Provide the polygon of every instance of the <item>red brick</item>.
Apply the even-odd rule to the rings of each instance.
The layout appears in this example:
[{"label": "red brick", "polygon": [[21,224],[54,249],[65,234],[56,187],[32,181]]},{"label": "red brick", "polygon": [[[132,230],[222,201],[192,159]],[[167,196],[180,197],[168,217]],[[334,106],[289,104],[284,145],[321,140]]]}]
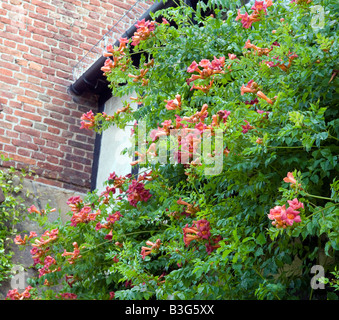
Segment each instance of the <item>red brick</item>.
[{"label": "red brick", "polygon": [[91,161],[83,157],[77,156],[70,154],[66,154],[66,160],[73,161],[73,162],[77,162],[81,163],[85,165],[91,165]]},{"label": "red brick", "polygon": [[40,161],[45,161],[46,157],[46,155],[40,152],[32,152],[31,156],[33,159],[42,160]]},{"label": "red brick", "polygon": [[45,118],[43,122],[49,125],[62,129],[67,130],[68,128],[68,124],[62,123],[64,122],[54,120],[49,118]]},{"label": "red brick", "polygon": [[7,132],[11,130],[12,130],[13,125],[10,123],[4,121],[0,121],[0,127],[3,128],[8,129],[8,130]]},{"label": "red brick", "polygon": [[20,121],[20,125],[27,126],[28,127],[32,127],[33,126],[33,122],[27,120],[21,119]]},{"label": "red brick", "polygon": [[56,7],[45,2],[46,1],[35,0],[31,0],[31,4],[39,7],[47,9],[51,11],[56,11]]},{"label": "red brick", "polygon": [[63,157],[64,155],[64,153],[55,149],[51,148],[47,148],[47,147],[40,146],[40,151],[44,153],[45,154],[46,154],[58,157]]},{"label": "red brick", "polygon": [[11,139],[8,138],[3,136],[0,136],[0,142],[3,143],[10,144],[11,140]]},{"label": "red brick", "polygon": [[58,158],[51,156],[47,156],[46,160],[50,163],[57,164],[59,163],[59,158]]},{"label": "red brick", "polygon": [[29,157],[31,156],[31,152],[25,149],[20,149],[20,147],[17,151],[18,154],[22,156]]},{"label": "red brick", "polygon": [[57,142],[61,144],[64,144],[66,141],[66,139],[62,137],[54,135],[55,134],[45,133],[43,132],[41,135],[42,138],[48,141],[53,141]]},{"label": "red brick", "polygon": [[19,110],[15,110],[14,113],[16,116],[20,117],[34,121],[41,122],[42,118],[42,117],[33,113],[30,113]]},{"label": "red brick", "polygon": [[15,161],[23,163],[30,165],[35,165],[36,163],[37,162],[33,159],[27,157],[21,156],[14,154],[10,156],[12,157],[11,158]]},{"label": "red brick", "polygon": [[20,135],[16,132],[11,131],[7,131],[6,134],[7,137],[16,138],[20,137],[18,136]]},{"label": "red brick", "polygon": [[52,171],[57,171],[57,172],[62,170],[62,168],[60,166],[52,165],[46,162],[41,162],[41,161],[37,163],[38,167]]},{"label": "red brick", "polygon": [[26,133],[32,136],[36,137],[40,137],[40,132],[37,130],[30,128],[24,127],[26,126],[17,125],[15,127],[14,125],[14,130],[18,132]]},{"label": "red brick", "polygon": [[50,24],[53,25],[54,23],[54,19],[50,18],[49,17],[38,14],[31,12],[29,12],[29,17],[33,19],[34,20],[38,20],[48,23],[46,24]]},{"label": "red brick", "polygon": [[15,86],[18,84],[18,80],[12,78],[7,76],[5,76],[1,74],[0,75],[0,82],[5,82],[3,83],[11,84]]},{"label": "red brick", "polygon": [[48,127],[48,132],[49,132],[53,134],[60,134],[60,129],[51,127]]},{"label": "red brick", "polygon": [[30,149],[35,151],[39,150],[39,148],[36,144],[32,143],[30,143],[20,140],[12,139],[12,143],[14,146],[23,148]]},{"label": "red brick", "polygon": [[18,96],[17,99],[22,102],[25,103],[39,107],[43,106],[42,105],[42,102],[39,101],[25,96]]},{"label": "red brick", "polygon": [[50,141],[46,141],[46,146],[51,148],[58,149],[59,147],[59,143],[58,143],[54,141],[48,140]]},{"label": "red brick", "polygon": [[45,139],[34,138],[33,140],[36,145],[45,145]]},{"label": "red brick", "polygon": [[14,146],[8,145],[4,145],[4,151],[6,151],[10,153],[16,153],[16,147]]},{"label": "red brick", "polygon": [[2,76],[13,77],[13,71],[8,69],[2,68],[0,68],[0,74],[4,75]]},{"label": "red brick", "polygon": [[12,116],[8,114],[7,113],[5,119],[10,122],[14,123],[18,123],[19,121],[20,120],[16,117]]},{"label": "red brick", "polygon": [[47,45],[41,42],[32,40],[30,39],[26,39],[24,43],[28,46],[35,48],[41,49],[41,50],[45,51],[49,51],[50,47]]}]

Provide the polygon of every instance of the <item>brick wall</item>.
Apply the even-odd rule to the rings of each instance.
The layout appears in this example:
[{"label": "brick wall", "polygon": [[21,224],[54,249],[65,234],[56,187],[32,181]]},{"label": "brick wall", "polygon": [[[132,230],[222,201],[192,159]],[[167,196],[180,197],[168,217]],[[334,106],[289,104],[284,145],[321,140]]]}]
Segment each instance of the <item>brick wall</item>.
[{"label": "brick wall", "polygon": [[[93,133],[80,129],[80,118],[83,113],[97,108],[97,97],[90,94],[79,97],[72,96],[67,89],[73,81],[72,68],[122,16],[136,1],[130,0],[0,0],[0,111],[0,153],[12,158],[12,161],[0,164],[4,166],[13,166],[19,169],[24,167],[34,171],[38,174],[40,182],[72,190],[84,191],[89,190],[95,137]],[[145,11],[151,2],[145,1]]]}]

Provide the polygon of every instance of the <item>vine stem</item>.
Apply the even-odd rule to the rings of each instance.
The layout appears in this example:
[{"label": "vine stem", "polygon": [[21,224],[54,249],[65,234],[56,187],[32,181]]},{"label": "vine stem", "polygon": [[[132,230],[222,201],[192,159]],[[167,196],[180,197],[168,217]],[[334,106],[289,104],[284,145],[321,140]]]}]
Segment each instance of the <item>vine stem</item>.
[{"label": "vine stem", "polygon": [[333,204],[327,207],[328,208],[323,208],[317,211],[312,213],[311,215],[307,216],[307,218],[309,218],[314,215],[326,209],[330,208],[334,206],[339,205],[339,203],[334,203],[336,204]]},{"label": "vine stem", "polygon": [[332,201],[334,199],[326,197],[325,197],[314,195],[307,193],[304,195],[307,196],[320,199],[328,200]]}]

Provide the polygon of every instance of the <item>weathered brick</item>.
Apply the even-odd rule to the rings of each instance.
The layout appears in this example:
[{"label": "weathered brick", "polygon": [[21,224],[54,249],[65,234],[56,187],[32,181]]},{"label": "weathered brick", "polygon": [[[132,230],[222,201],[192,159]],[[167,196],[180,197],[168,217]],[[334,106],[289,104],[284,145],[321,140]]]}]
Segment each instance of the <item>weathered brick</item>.
[{"label": "weathered brick", "polygon": [[32,143],[30,143],[20,140],[12,139],[12,145],[23,148],[30,149],[35,151],[39,150],[39,148],[36,144]]},{"label": "weathered brick", "polygon": [[64,144],[66,141],[67,140],[63,137],[57,136],[54,134],[47,133],[43,132],[42,134],[41,132],[41,137],[47,141],[55,141],[59,143]]},{"label": "weathered brick", "polygon": [[45,118],[43,122],[49,125],[54,126],[61,129],[67,130],[68,128],[68,124],[66,124],[60,121],[54,120],[49,118]]},{"label": "weathered brick", "polygon": [[0,136],[0,142],[3,143],[9,144],[11,141],[9,138],[2,136]]},{"label": "weathered brick", "polygon": [[33,159],[29,157],[20,156],[16,154],[12,154],[14,155],[11,155],[11,158],[15,161],[22,163],[24,163],[30,165],[34,165],[36,164],[36,160]]},{"label": "weathered brick", "polygon": [[61,157],[65,154],[64,153],[58,150],[54,149],[41,146],[40,147],[40,151],[46,154],[48,154],[52,156]]},{"label": "weathered brick", "polygon": [[24,127],[26,126],[17,125],[15,127],[14,125],[14,130],[18,132],[25,133],[26,133],[32,136],[36,137],[40,137],[41,133],[39,131],[32,128]]},{"label": "weathered brick", "polygon": [[29,157],[31,156],[31,152],[26,149],[22,149],[21,148],[17,149],[17,154],[21,155],[22,156]]},{"label": "weathered brick", "polygon": [[[11,153],[16,153],[16,147],[11,145],[4,145],[4,151]],[[0,138],[1,140],[1,136]]]},{"label": "weathered brick", "polygon": [[60,134],[60,129],[52,127],[48,127],[48,132],[52,133],[53,134]]},{"label": "weathered brick", "polygon": [[19,110],[15,110],[14,113],[16,116],[27,119],[34,121],[36,121],[40,122],[42,119],[42,117],[33,113],[30,113]]},{"label": "weathered brick", "polygon": [[28,127],[32,127],[33,126],[33,122],[23,119],[20,120],[20,125],[27,126]]},{"label": "weathered brick", "polygon": [[43,153],[39,152],[32,152],[31,157],[34,159],[38,160],[45,161],[46,157],[47,156]]}]

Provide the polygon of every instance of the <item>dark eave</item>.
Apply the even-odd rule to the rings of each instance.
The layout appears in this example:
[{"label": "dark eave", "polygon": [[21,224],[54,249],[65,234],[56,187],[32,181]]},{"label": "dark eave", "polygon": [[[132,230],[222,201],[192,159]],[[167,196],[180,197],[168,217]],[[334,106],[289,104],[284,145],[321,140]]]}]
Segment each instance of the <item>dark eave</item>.
[{"label": "dark eave", "polygon": [[[89,91],[93,92],[95,94],[106,94],[109,89],[108,87],[108,83],[101,70],[101,67],[104,66],[105,60],[108,58],[102,56],[88,68],[70,87],[71,92],[77,95],[82,95],[84,92]],[[151,12],[155,13],[156,11],[176,6],[173,0],[168,0],[165,4],[162,2],[153,4],[142,16],[138,18],[139,21],[143,19],[147,20],[151,20]],[[134,24],[120,37],[125,38],[131,38],[137,29]],[[114,46],[119,46],[119,41],[117,40]]]}]

